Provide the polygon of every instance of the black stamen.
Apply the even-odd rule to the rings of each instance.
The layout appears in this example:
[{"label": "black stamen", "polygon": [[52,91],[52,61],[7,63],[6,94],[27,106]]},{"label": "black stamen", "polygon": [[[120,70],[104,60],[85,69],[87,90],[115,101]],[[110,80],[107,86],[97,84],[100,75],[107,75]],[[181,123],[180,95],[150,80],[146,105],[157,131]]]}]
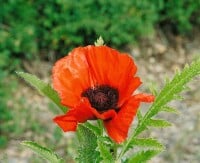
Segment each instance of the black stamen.
[{"label": "black stamen", "polygon": [[89,88],[82,93],[83,98],[84,97],[87,97],[89,99],[91,106],[95,108],[96,110],[100,112],[105,111],[109,109],[116,109],[117,111],[117,104],[119,97],[119,95],[118,90],[112,87],[105,85],[101,85],[93,88]]}]

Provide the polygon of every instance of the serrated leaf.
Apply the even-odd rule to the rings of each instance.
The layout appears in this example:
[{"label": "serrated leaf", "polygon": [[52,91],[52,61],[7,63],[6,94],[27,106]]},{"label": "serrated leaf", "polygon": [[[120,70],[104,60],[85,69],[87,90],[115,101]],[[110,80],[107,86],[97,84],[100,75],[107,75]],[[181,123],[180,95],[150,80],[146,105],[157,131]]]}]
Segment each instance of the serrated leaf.
[{"label": "serrated leaf", "polygon": [[168,83],[167,83],[156,98],[155,102],[153,104],[149,110],[147,114],[147,117],[150,118],[158,113],[162,108],[164,106],[169,102],[175,98],[180,98],[179,93],[185,89],[186,84],[196,76],[200,74],[200,59],[199,59],[195,61],[189,66],[187,64],[184,69],[180,72],[176,72],[176,73],[173,79]]},{"label": "serrated leaf", "polygon": [[130,145],[129,148],[136,147],[134,146],[144,147],[157,149],[162,150],[164,149],[164,147],[158,140],[151,138],[134,138],[134,140],[133,138],[129,144]]},{"label": "serrated leaf", "polygon": [[93,131],[82,124],[80,124],[78,125],[77,134],[79,142],[78,156],[76,160],[80,163],[93,162],[100,162],[101,158],[100,159],[100,154],[96,149],[98,145],[97,142],[97,137]]},{"label": "serrated leaf", "polygon": [[[143,118],[134,131],[134,132],[128,140],[124,143],[121,153],[120,153],[118,158],[121,158],[126,152],[129,146],[129,144],[132,140],[133,139],[142,132],[148,123],[146,122],[150,119],[161,111],[162,111],[162,108],[169,102],[173,100],[175,96],[179,94],[180,92],[184,90],[185,85],[195,77],[200,74],[200,58],[195,61],[189,66],[187,64],[185,67],[181,72],[177,72],[172,80],[164,86],[164,87],[156,98],[154,103],[153,104],[144,116]],[[168,124],[169,123],[165,124],[168,125]]]},{"label": "serrated leaf", "polygon": [[65,113],[67,110],[67,108],[62,105],[61,105],[59,96],[58,95],[56,91],[52,89],[52,87],[50,85],[39,79],[34,75],[28,73],[20,72],[16,72],[18,76],[20,76],[22,78],[38,91],[42,94],[47,97],[53,102]]},{"label": "serrated leaf", "polygon": [[162,127],[165,128],[163,127],[168,127],[172,125],[171,123],[165,120],[159,119],[149,119],[146,123],[146,125],[154,127]]},{"label": "serrated leaf", "polygon": [[114,160],[111,151],[110,153],[110,148],[106,145],[108,144],[103,143],[102,141],[98,140],[98,149],[103,160],[102,159],[102,163],[110,163],[114,162]]},{"label": "serrated leaf", "polygon": [[180,114],[180,112],[176,109],[168,106],[164,106],[162,109],[162,111],[173,113],[178,114]]},{"label": "serrated leaf", "polygon": [[152,158],[159,153],[161,152],[158,150],[145,150],[147,151],[142,151],[137,153],[132,156],[134,157],[130,157],[128,161],[128,163],[145,163],[151,159]]},{"label": "serrated leaf", "polygon": [[43,158],[47,160],[52,163],[64,163],[64,160],[60,158],[58,158],[58,157],[53,151],[38,144],[34,142],[30,141],[23,141],[21,144],[29,148],[35,152],[35,153],[39,155]]}]

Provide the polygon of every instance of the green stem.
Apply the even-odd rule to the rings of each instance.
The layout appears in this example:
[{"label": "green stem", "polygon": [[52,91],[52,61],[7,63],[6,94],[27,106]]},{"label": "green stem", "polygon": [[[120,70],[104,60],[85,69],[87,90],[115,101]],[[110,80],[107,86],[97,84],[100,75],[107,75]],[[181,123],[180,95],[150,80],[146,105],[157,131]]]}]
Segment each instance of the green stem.
[{"label": "green stem", "polygon": [[103,136],[104,126],[103,125],[103,121],[99,119],[98,118],[97,123],[101,131],[100,135]]},{"label": "green stem", "polygon": [[117,155],[118,147],[116,143],[114,143],[113,152],[113,157],[115,161],[117,159]]}]

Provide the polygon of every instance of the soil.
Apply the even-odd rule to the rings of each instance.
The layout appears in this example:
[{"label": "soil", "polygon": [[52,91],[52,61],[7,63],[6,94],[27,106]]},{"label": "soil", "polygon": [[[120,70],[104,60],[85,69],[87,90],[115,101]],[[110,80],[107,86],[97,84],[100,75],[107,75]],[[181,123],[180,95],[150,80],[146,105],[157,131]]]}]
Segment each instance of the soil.
[{"label": "soil", "polygon": [[[166,146],[166,151],[163,152],[150,161],[150,163],[190,163],[188,162],[198,163],[200,159],[200,99],[199,101],[200,91],[199,77],[189,83],[190,90],[182,95],[186,98],[182,101],[174,102],[170,104],[179,110],[180,115],[164,114],[158,115],[167,119],[174,124],[172,127],[161,129],[154,129],[150,131],[150,136],[159,138]],[[176,36],[167,36],[158,30],[157,36],[151,39],[141,40],[140,45],[135,45],[130,47],[131,49],[130,54],[133,56],[138,67],[138,74],[142,79],[143,85],[139,90],[148,92],[148,84],[151,83],[156,84],[160,89],[163,85],[166,77],[172,78],[176,69],[181,70],[186,63],[190,63],[198,57],[200,56],[200,35],[198,34],[192,39]],[[49,134],[51,133],[53,124],[51,121],[55,114],[48,110],[49,108],[49,101],[45,98],[39,95],[31,88],[27,86],[24,82],[20,80],[19,90],[16,94],[16,98],[21,97],[25,97],[27,102],[28,107],[38,108],[37,111],[32,111],[33,116],[39,119],[39,122],[46,126],[50,131],[45,134],[45,138],[50,138]],[[22,138],[27,139],[31,138],[34,133],[30,130],[25,133],[18,140],[12,139],[5,150],[0,151],[0,162],[6,162],[13,163],[18,162],[22,163],[33,162],[40,162],[38,161],[30,161],[30,157],[35,157],[31,151],[23,148],[19,147],[19,143]],[[46,62],[35,62],[29,63],[24,61],[24,66],[25,70],[40,77],[50,83],[50,73],[53,64]],[[68,137],[67,133],[64,137]]]}]

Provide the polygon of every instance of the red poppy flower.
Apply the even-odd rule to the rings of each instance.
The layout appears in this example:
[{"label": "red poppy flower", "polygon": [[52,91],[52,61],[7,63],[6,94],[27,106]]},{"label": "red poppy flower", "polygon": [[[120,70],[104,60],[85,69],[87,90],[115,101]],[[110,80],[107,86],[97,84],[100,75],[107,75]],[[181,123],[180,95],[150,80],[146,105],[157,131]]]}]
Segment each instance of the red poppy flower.
[{"label": "red poppy flower", "polygon": [[88,120],[98,119],[102,119],[108,134],[112,139],[118,143],[122,142],[126,139],[130,125],[134,117],[141,102],[151,102],[155,99],[152,95],[140,94],[133,95],[134,91],[138,88],[141,83],[140,78],[134,76],[136,72],[137,68],[133,60],[129,55],[120,53],[113,49],[106,46],[93,46],[89,46],[76,48],[65,57],[57,61],[53,69],[53,87],[58,93],[61,99],[61,103],[65,106],[69,107],[69,111],[64,115],[58,116],[53,120],[65,131],[75,131],[78,123],[82,123]]}]

